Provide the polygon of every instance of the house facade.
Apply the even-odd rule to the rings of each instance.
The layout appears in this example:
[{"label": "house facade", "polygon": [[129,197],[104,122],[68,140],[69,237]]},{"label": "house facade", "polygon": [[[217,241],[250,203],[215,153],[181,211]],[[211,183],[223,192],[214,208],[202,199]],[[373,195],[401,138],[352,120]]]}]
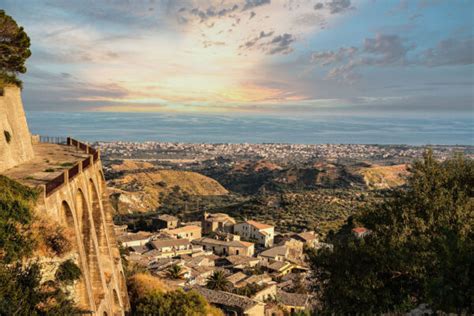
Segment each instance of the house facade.
[{"label": "house facade", "polygon": [[244,239],[248,240],[253,241],[257,244],[263,247],[272,247],[274,242],[274,226],[269,225],[255,221],[249,220],[244,222],[234,225],[234,233],[240,235]]}]

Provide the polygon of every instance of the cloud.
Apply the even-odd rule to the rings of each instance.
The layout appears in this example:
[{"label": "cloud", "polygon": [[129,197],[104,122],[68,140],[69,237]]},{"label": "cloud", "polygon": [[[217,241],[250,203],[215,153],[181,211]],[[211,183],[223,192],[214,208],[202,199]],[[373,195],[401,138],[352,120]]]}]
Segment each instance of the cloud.
[{"label": "cloud", "polygon": [[404,63],[408,51],[416,47],[413,45],[405,45],[402,39],[397,35],[391,35],[377,34],[375,38],[365,38],[363,46],[363,51],[373,56],[373,57],[364,58],[362,62],[371,65],[389,65],[397,63]]},{"label": "cloud", "polygon": [[450,38],[442,40],[438,43],[436,47],[425,50],[422,54],[422,63],[430,67],[444,66],[465,65],[474,64],[474,38],[472,38],[462,39]]},{"label": "cloud", "polygon": [[264,5],[270,4],[271,2],[271,0],[246,0],[242,10],[244,11],[247,10]]},{"label": "cloud", "polygon": [[291,53],[294,50],[289,46],[295,41],[295,37],[291,34],[286,33],[282,34],[275,37],[268,43],[269,49],[268,47],[267,53],[271,55],[278,54],[278,53],[285,54]]},{"label": "cloud", "polygon": [[407,56],[408,52],[416,47],[414,44],[406,44],[404,40],[398,35],[377,34],[374,38],[366,38],[360,47],[340,47],[337,51],[315,52],[311,54],[311,63],[323,66],[334,66],[327,74],[327,78],[334,79],[340,79],[346,81],[353,81],[359,78],[358,74],[354,72],[356,68],[366,66],[377,66],[381,67],[385,66],[404,65],[408,65]]},{"label": "cloud", "polygon": [[266,33],[263,31],[261,31],[259,35],[260,36],[255,37],[252,39],[246,42],[244,43],[246,44],[241,45],[240,48],[250,48],[256,45],[258,41],[259,41],[264,38],[272,36],[274,32],[273,31]]},{"label": "cloud", "polygon": [[190,10],[190,14],[191,14],[200,18],[202,22],[207,20],[210,18],[218,17],[222,17],[227,15],[237,10],[240,7],[236,4],[235,3],[232,7],[217,9],[210,7],[205,10],[202,10],[198,8],[194,8]]},{"label": "cloud", "polygon": [[320,2],[316,3],[313,7],[315,11],[316,10],[328,9],[331,14],[335,14],[342,13],[349,10],[353,8],[352,6],[351,8],[351,0],[331,0],[325,3]]}]

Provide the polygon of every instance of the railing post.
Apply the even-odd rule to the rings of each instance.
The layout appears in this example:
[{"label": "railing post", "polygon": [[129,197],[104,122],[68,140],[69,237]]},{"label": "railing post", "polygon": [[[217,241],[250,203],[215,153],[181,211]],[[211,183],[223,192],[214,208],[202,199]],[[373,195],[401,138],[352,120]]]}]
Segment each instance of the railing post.
[{"label": "railing post", "polygon": [[64,178],[64,182],[66,185],[69,181],[69,171],[70,170],[66,169],[63,171]]}]

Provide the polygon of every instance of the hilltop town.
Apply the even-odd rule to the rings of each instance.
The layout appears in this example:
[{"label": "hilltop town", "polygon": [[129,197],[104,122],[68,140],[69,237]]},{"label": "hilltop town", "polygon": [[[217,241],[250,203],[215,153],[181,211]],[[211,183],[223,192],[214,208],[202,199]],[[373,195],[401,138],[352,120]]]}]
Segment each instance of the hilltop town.
[{"label": "hilltop town", "polygon": [[[170,287],[181,287],[187,289],[194,289],[202,295],[211,303],[223,310],[226,315],[280,315],[312,310],[317,302],[317,298],[311,287],[313,281],[308,261],[305,252],[308,248],[315,249],[332,246],[320,241],[318,235],[313,231],[303,231],[299,233],[280,233],[271,225],[249,219],[239,222],[225,213],[202,213],[202,221],[182,222],[176,217],[167,214],[157,215],[151,218],[151,229],[147,231],[129,232],[127,226],[115,226],[116,235],[126,254],[125,259],[131,269],[143,269],[157,277]],[[355,229],[354,234],[361,236],[359,230]],[[210,286],[210,280],[216,281],[214,285]]]}]

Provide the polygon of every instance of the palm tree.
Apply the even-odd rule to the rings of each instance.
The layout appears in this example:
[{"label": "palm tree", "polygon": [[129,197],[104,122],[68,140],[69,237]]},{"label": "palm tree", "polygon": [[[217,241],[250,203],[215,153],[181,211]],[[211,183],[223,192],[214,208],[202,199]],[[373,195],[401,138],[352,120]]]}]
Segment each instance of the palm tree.
[{"label": "palm tree", "polygon": [[223,271],[214,271],[212,275],[208,277],[206,285],[207,288],[214,290],[226,290],[228,289],[230,285],[230,281],[228,281]]},{"label": "palm tree", "polygon": [[179,265],[177,264],[173,264],[168,270],[168,276],[172,279],[181,279],[182,277],[182,272],[183,268]]}]

